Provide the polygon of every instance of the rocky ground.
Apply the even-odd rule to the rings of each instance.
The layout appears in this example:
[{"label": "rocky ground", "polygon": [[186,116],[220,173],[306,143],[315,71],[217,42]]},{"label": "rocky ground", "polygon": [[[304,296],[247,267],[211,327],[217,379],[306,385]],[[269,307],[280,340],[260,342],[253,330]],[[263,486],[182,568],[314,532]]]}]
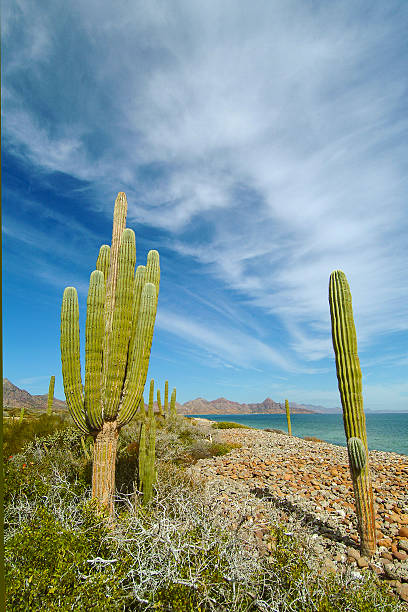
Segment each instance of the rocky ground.
[{"label": "rocky ground", "polygon": [[217,430],[211,429],[211,421],[196,419],[214,441],[239,443],[243,446],[223,456],[200,460],[190,468],[192,475],[204,480],[213,512],[228,522],[244,540],[248,548],[255,548],[259,554],[269,555],[274,543],[270,541],[268,524],[277,520],[287,525],[288,533],[299,533],[311,543],[319,559],[322,571],[333,572],[344,571],[348,565],[357,577],[361,572],[372,571],[392,586],[403,601],[408,602],[408,456],[371,450],[369,456],[377,515],[378,552],[371,560],[360,556],[353,493],[346,448],[322,442],[315,442],[261,430],[241,429]]}]

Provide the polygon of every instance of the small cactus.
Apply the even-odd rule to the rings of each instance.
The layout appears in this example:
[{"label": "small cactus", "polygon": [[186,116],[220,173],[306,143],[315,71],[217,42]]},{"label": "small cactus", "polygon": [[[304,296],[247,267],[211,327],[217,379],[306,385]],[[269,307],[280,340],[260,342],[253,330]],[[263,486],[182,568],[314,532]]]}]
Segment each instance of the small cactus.
[{"label": "small cactus", "polygon": [[143,422],[141,425],[139,441],[138,482],[138,489],[143,495],[143,505],[147,504],[150,500],[152,496],[153,485],[156,479],[155,462],[155,448],[156,422],[154,414],[153,400],[154,396],[154,381],[151,379],[149,397],[148,417],[147,422]]},{"label": "small cactus", "polygon": [[55,376],[51,376],[49,386],[48,396],[47,415],[51,416],[52,412],[52,408],[54,395],[55,380]]},{"label": "small cactus", "polygon": [[351,292],[344,272],[338,270],[333,272],[330,277],[329,290],[329,299],[331,318],[333,346],[335,355],[338,384],[343,410],[343,419],[348,448],[349,462],[356,503],[356,509],[362,554],[370,557],[376,552],[375,509],[368,460],[368,452],[362,391],[362,375],[357,350],[357,340],[352,308]]},{"label": "small cactus", "polygon": [[176,388],[174,388],[171,395],[170,408],[170,413],[171,417],[175,418],[177,417],[176,398]]},{"label": "small cactus", "polygon": [[292,435],[291,428],[290,409],[288,399],[285,399],[285,403],[286,415],[288,427],[288,433],[290,436]]}]

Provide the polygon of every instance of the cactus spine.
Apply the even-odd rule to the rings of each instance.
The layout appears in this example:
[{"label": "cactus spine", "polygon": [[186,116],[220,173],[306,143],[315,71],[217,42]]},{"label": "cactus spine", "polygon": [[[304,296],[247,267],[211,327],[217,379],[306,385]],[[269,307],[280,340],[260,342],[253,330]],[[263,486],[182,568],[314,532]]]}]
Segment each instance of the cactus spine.
[{"label": "cactus spine", "polygon": [[153,404],[154,394],[154,381],[151,379],[149,397],[148,418],[147,423],[143,422],[141,426],[139,441],[139,484],[138,488],[143,494],[143,505],[147,504],[150,500],[152,496],[153,485],[156,479],[155,462],[155,449],[156,423]]},{"label": "cactus spine", "polygon": [[48,416],[51,416],[52,412],[52,407],[54,395],[55,380],[55,376],[51,376],[49,386],[48,398],[47,413]]},{"label": "cactus spine", "polygon": [[91,274],[87,302],[87,312],[85,334],[85,385],[82,387],[80,357],[78,296],[74,287],[67,287],[64,292],[61,313],[61,355],[64,389],[68,407],[74,421],[83,434],[92,435],[94,439],[92,495],[113,514],[113,500],[115,481],[115,462],[119,429],[132,420],[141,402],[148,367],[156,314],[160,277],[159,255],[157,251],[149,251],[146,266],[138,266],[135,274],[136,250],[134,232],[126,227],[127,204],[126,195],[122,192],[116,197],[111,246],[101,245],[95,269]]},{"label": "cactus spine", "polygon": [[329,299],[331,318],[333,347],[334,349],[339,390],[343,409],[343,418],[348,448],[349,462],[356,503],[356,509],[362,554],[371,556],[375,553],[376,547],[375,514],[373,495],[369,469],[367,439],[363,406],[362,385],[362,375],[357,350],[357,339],[353,316],[351,294],[345,274],[338,270],[331,273],[329,285]]},{"label": "cactus spine", "polygon": [[286,415],[288,427],[288,433],[290,436],[292,435],[291,428],[290,409],[288,399],[285,399],[285,403]]}]

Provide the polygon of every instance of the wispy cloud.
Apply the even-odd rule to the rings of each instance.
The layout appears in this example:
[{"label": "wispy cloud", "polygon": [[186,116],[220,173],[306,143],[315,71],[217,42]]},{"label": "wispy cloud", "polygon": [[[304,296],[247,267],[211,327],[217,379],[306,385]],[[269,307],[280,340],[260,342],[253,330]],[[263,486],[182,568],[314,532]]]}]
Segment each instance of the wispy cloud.
[{"label": "wispy cloud", "polygon": [[[278,320],[289,336],[290,355],[267,344],[242,332],[219,333],[191,319],[186,320],[169,312],[159,313],[159,324],[238,365],[256,363],[259,357],[284,369],[296,369],[298,360],[317,361],[332,355],[327,294],[330,271],[343,268],[351,285],[360,348],[368,348],[379,335],[408,330],[408,303],[406,287],[407,86],[405,58],[401,51],[408,24],[408,7],[395,1],[385,7],[380,3],[322,3],[312,7],[302,2],[256,3],[249,11],[233,2],[158,2],[115,5],[73,2],[61,18],[50,2],[35,6],[21,0],[5,14],[5,43],[9,59],[6,78],[7,141],[14,151],[44,170],[65,172],[91,183],[96,193],[125,189],[130,203],[129,220],[166,231],[171,249],[204,265],[207,272],[248,306],[247,324],[262,312],[259,328]],[[62,42],[67,30],[72,32],[68,50]],[[243,313],[229,312],[236,324]],[[30,36],[17,36],[26,29]]]}]

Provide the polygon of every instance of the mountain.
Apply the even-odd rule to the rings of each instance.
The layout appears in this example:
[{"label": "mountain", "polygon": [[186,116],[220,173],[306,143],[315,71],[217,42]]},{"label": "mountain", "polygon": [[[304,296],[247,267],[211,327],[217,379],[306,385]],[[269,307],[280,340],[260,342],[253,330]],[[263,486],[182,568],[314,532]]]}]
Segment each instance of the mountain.
[{"label": "mountain", "polygon": [[[209,401],[202,398],[191,400],[183,404],[179,412],[186,415],[195,414],[285,414],[285,406],[273,401],[271,398],[267,398],[261,403],[253,403],[249,404],[234,402],[222,397],[215,400]],[[291,413],[311,413],[322,412],[316,407],[311,407],[298,404],[290,403]]]},{"label": "mountain", "polygon": [[[186,415],[199,414],[285,414],[285,406],[276,402],[269,398],[260,403],[252,403],[248,404],[231,401],[223,397],[210,401],[200,397],[193,400],[188,401],[183,404],[176,402],[177,413]],[[47,409],[48,394],[40,395],[32,395],[25,390],[19,388],[4,377],[3,382],[3,406],[6,408],[19,408],[23,406],[27,409],[42,411]],[[330,413],[341,412],[341,408],[334,408],[328,409],[322,406],[318,406],[293,403],[290,402],[291,413]],[[53,409],[67,410],[66,402],[54,398],[53,405]],[[155,401],[155,410],[157,410],[157,404]]]},{"label": "mountain", "polygon": [[[48,399],[48,393],[43,395],[32,395],[25,390],[19,388],[8,380],[7,378],[3,378],[3,408],[18,408],[23,407],[27,409],[42,411],[47,409]],[[67,410],[66,403],[63,401],[59,400],[54,397],[53,404],[53,409]]]}]

